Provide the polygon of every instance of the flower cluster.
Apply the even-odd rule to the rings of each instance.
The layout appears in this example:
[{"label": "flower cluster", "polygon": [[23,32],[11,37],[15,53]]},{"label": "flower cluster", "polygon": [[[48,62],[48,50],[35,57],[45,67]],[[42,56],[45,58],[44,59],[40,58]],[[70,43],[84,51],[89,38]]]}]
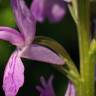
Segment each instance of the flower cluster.
[{"label": "flower cluster", "polygon": [[5,69],[3,81],[3,87],[6,96],[16,96],[17,93],[20,87],[22,87],[24,83],[24,69],[25,69],[22,61],[21,58],[26,58],[39,61],[45,62],[53,64],[62,65],[64,64],[64,60],[61,58],[54,52],[50,49],[47,49],[49,48],[37,44],[33,44],[33,41],[35,37],[36,27],[36,20],[32,14],[31,13],[30,9],[28,9],[24,1],[25,0],[11,0],[11,2],[13,10],[16,20],[18,28],[19,28],[20,32],[19,32],[14,29],[7,27],[0,26],[0,39],[5,40],[10,42],[11,44],[16,46],[16,50],[12,53],[11,57],[10,57]]},{"label": "flower cluster", "polygon": [[[51,64],[64,65],[65,62],[63,58],[62,58],[57,54],[53,51],[45,46],[34,43],[33,42],[35,37],[36,31],[36,22],[43,22],[47,17],[50,22],[57,22],[61,20],[64,16],[66,13],[66,3],[70,3],[72,1],[70,0],[51,0],[49,3],[49,0],[33,0],[32,4],[30,9],[27,7],[24,1],[25,0],[11,0],[11,2],[13,10],[16,20],[17,25],[20,31],[20,32],[12,28],[0,26],[0,39],[5,40],[16,46],[16,48],[14,52],[11,55],[9,59],[4,72],[3,85],[3,89],[5,93],[6,96],[16,96],[19,90],[19,88],[23,86],[24,82],[24,71],[25,69],[22,61],[21,58],[26,58],[28,59],[40,61],[49,63]],[[56,96],[52,83],[53,79],[53,75],[52,77],[51,75],[47,82],[44,77],[42,77],[40,78],[41,86],[40,85],[35,88],[40,92],[40,96]],[[66,92],[64,96],[76,96],[76,94],[74,86],[71,82],[72,81],[69,81],[68,86]],[[96,75],[95,73],[95,77],[96,79]]]}]

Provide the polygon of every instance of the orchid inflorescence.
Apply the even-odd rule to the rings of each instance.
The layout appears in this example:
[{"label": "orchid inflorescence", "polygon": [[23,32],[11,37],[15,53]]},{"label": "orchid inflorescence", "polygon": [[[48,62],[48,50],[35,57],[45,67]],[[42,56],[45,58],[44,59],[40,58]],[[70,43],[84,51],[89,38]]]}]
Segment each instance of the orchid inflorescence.
[{"label": "orchid inflorescence", "polygon": [[[10,0],[11,2],[17,25],[20,31],[20,32],[12,28],[1,26],[0,27],[0,39],[5,40],[16,46],[15,50],[11,55],[5,68],[3,82],[3,89],[5,93],[5,96],[16,96],[21,86],[22,87],[24,83],[24,72],[25,68],[21,59],[21,58],[25,58],[33,60],[40,61],[56,65],[55,68],[67,73],[67,76],[69,80],[68,86],[66,92],[63,96],[84,96],[82,95],[83,93],[82,89],[85,85],[85,94],[89,94],[89,95],[86,96],[91,96],[89,93],[90,93],[87,88],[87,84],[88,82],[90,87],[91,85],[90,81],[86,81],[88,79],[86,74],[85,73],[83,78],[83,74],[80,74],[74,63],[71,59],[67,52],[62,47],[59,43],[55,42],[52,38],[53,44],[52,42],[48,43],[48,38],[49,40],[51,39],[46,37],[42,38],[43,37],[39,38],[39,41],[35,42],[34,42],[36,35],[36,23],[38,22],[42,23],[47,18],[51,23],[55,23],[60,21],[66,14],[66,9],[68,4],[68,6],[69,10],[77,26],[77,30],[80,32],[84,29],[85,32],[88,28],[87,24],[86,27],[82,22],[83,18],[83,16],[81,10],[79,10],[80,5],[79,4],[83,3],[83,1],[73,0],[33,0],[30,9],[27,6],[24,1],[25,0]],[[40,77],[40,79],[41,85],[36,86],[37,91],[40,93],[40,96],[56,96],[52,83],[54,75],[50,76],[47,82],[43,76]],[[83,50],[84,46],[89,46],[86,42],[86,40],[82,45],[80,51],[85,57],[81,61],[81,63],[84,63],[82,66],[86,63],[87,65],[92,63],[94,66],[91,68],[95,67],[95,63],[94,65],[93,62],[96,55],[96,41],[92,40],[93,43],[90,44],[90,48],[85,50]],[[89,3],[85,0],[84,0],[85,6],[83,5],[84,9]],[[62,66],[66,63],[67,64],[68,62],[68,69],[67,69]],[[79,33],[80,37],[80,45],[82,42],[81,38],[84,36]],[[95,75],[95,79],[93,80],[93,83],[96,78],[96,72],[93,72],[93,75]],[[87,12],[85,12],[86,20],[88,20],[87,16]],[[86,71],[91,70],[88,66],[89,69],[88,69],[84,67]],[[86,35],[85,33],[86,39],[88,34]],[[85,80],[82,84],[83,79]],[[85,55],[86,51],[88,53]],[[95,57],[92,59],[90,58]],[[87,76],[91,76],[91,73],[90,75]],[[90,2],[90,0],[87,1]],[[82,26],[80,27],[78,27],[78,26]],[[43,40],[45,38],[44,42]],[[80,59],[82,59],[81,56]],[[81,94],[78,93],[82,92],[81,93]],[[77,15],[79,14],[80,16]],[[78,21],[81,20],[80,22]]]}]

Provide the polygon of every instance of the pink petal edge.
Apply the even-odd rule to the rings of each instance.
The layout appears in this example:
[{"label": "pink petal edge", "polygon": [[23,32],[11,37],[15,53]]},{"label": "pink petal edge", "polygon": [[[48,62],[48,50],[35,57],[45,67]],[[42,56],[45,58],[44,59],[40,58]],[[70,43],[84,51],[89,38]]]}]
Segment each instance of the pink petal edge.
[{"label": "pink petal edge", "polygon": [[[21,46],[19,47],[24,46],[24,40],[22,36],[19,32],[12,28],[6,27],[2,27],[1,25],[0,30],[0,39],[8,41],[12,44],[18,46],[18,47]],[[17,38],[18,38],[18,39],[17,40]]]},{"label": "pink petal edge", "polygon": [[31,59],[34,60],[44,62],[53,64],[62,65],[64,64],[64,62],[63,58],[62,58],[50,49],[46,47],[40,45],[34,44],[32,44],[22,55],[23,58]]}]

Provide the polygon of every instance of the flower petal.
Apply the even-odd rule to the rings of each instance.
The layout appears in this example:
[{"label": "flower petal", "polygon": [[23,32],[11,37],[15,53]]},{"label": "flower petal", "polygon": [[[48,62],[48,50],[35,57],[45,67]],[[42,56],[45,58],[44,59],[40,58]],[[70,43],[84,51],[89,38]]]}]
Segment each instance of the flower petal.
[{"label": "flower petal", "polygon": [[36,86],[36,89],[40,92],[40,96],[55,96],[55,94],[54,89],[52,84],[53,78],[53,76],[50,76],[49,80],[47,82],[44,77],[39,78],[41,79],[40,82],[41,80],[41,85],[43,86],[38,85],[40,86]]},{"label": "flower petal", "polygon": [[58,22],[63,19],[64,15],[65,17],[66,10],[65,5],[66,5],[64,1],[62,0],[53,0],[50,2],[47,0],[47,7],[48,5],[47,11],[47,15],[50,22]]},{"label": "flower petal", "polygon": [[24,80],[24,67],[22,62],[18,54],[20,53],[17,51],[15,51],[11,56],[9,60],[5,69],[3,81],[3,90],[5,91],[5,95],[8,96],[16,96],[17,93],[20,87],[23,86]]},{"label": "flower petal", "polygon": [[6,27],[0,27],[0,39],[8,41],[12,44],[18,46],[23,46],[24,44],[24,40],[20,33],[18,32],[14,29]]},{"label": "flower petal", "polygon": [[31,14],[31,13],[27,7],[24,1],[25,0],[10,0],[12,1],[12,5],[14,13],[16,18],[17,24],[20,30],[24,36],[26,42],[28,45],[31,41],[32,43],[33,38],[34,40],[35,30],[36,24],[35,20]]},{"label": "flower petal", "polygon": [[32,4],[31,5],[31,12],[33,16],[34,16],[37,21],[42,22],[43,22],[46,17],[48,17],[49,21],[53,22],[57,22],[61,20],[65,14],[65,4],[63,0],[50,0],[50,3],[49,0],[33,0]]},{"label": "flower petal", "polygon": [[34,44],[32,44],[22,55],[23,58],[26,58],[39,61],[50,63],[54,64],[63,65],[64,63],[64,62],[63,58],[61,58],[54,52],[48,48],[40,45]]},{"label": "flower petal", "polygon": [[70,82],[69,82],[67,90],[65,95],[63,96],[76,96],[75,88],[73,84]]},{"label": "flower petal", "polygon": [[44,14],[45,8],[44,9],[45,5],[43,4],[45,4],[45,0],[33,0],[31,7],[31,11],[33,16],[34,16],[37,21],[43,22],[45,17],[45,12]]},{"label": "flower petal", "polygon": [[49,20],[53,22],[57,22],[61,20],[64,16],[66,12],[65,12],[64,8],[63,8],[59,5],[58,4],[54,4],[51,11],[52,16],[51,17],[49,13]]}]

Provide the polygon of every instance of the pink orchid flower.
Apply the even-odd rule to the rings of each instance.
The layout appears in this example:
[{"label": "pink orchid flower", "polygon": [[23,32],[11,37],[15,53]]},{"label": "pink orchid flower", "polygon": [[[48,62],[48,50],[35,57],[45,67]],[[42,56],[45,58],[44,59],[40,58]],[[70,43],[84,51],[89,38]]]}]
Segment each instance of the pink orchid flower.
[{"label": "pink orchid flower", "polygon": [[[40,93],[40,96],[56,96],[52,83],[53,81],[53,76],[50,76],[50,77],[47,82],[43,76],[41,76],[40,79],[41,85],[36,86],[37,91]],[[69,81],[67,89],[64,95],[65,96],[76,96],[76,94],[74,85],[70,82]]]},{"label": "pink orchid flower", "polygon": [[37,44],[33,44],[33,41],[35,37],[36,27],[36,21],[34,17],[32,15],[30,11],[27,7],[24,1],[25,0],[11,0],[11,2],[14,14],[16,18],[17,25],[20,31],[21,32],[19,32],[12,28],[4,27],[1,26],[0,29],[0,39],[5,40],[11,43],[11,44],[16,46],[16,50],[14,51],[9,59],[5,69],[3,81],[3,90],[5,91],[5,95],[8,96],[16,96],[16,95],[18,92],[20,87],[22,87],[24,83],[24,69],[25,69],[22,61],[21,58],[25,58],[40,61],[50,63],[52,64],[63,65],[64,63],[63,59],[61,58],[54,52],[52,50],[45,47]]},{"label": "pink orchid flower", "polygon": [[44,21],[47,16],[49,20],[49,21],[53,22],[57,22],[61,20],[64,16],[66,12],[66,4],[67,6],[66,1],[67,3],[71,1],[69,0],[33,0],[32,4],[31,5],[31,12],[33,16],[34,16],[37,21],[42,22]]}]

